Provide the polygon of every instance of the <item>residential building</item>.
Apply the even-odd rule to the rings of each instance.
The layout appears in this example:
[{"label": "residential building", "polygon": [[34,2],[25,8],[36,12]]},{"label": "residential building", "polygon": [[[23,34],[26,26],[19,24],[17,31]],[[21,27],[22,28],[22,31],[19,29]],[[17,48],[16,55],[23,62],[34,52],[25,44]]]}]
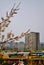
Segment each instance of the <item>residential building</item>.
[{"label": "residential building", "polygon": [[21,41],[22,42],[14,42],[13,47],[14,45],[17,49],[18,47],[18,50],[24,50],[25,44],[25,43]]},{"label": "residential building", "polygon": [[20,50],[24,50],[25,44],[24,42],[19,42],[18,45],[18,49]]},{"label": "residential building", "polygon": [[32,32],[28,33],[25,37],[25,47],[29,49],[30,50],[39,50],[40,48],[40,36],[39,32]]}]

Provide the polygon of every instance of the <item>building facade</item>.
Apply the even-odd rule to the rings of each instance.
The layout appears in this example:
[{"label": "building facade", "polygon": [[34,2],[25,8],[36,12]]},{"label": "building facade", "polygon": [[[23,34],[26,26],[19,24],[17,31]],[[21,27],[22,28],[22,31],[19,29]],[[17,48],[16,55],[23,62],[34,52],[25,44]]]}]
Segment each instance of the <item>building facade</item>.
[{"label": "building facade", "polygon": [[14,46],[19,50],[24,50],[25,44],[25,43],[21,41],[22,42],[14,42],[13,46]]},{"label": "building facade", "polygon": [[39,50],[40,48],[40,34],[37,32],[32,32],[28,33],[25,37],[25,47],[29,49],[30,50]]},{"label": "building facade", "polygon": [[25,44],[24,42],[19,42],[18,45],[18,50],[24,50]]}]

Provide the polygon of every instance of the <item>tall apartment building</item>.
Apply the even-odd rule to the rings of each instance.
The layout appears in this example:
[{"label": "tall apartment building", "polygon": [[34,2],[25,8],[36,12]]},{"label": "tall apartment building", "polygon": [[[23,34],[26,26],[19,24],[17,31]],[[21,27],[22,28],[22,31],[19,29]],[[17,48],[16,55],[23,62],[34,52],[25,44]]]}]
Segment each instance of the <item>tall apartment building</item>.
[{"label": "tall apartment building", "polygon": [[25,47],[29,49],[30,50],[39,50],[40,46],[40,34],[37,32],[32,32],[28,33],[25,37]]}]

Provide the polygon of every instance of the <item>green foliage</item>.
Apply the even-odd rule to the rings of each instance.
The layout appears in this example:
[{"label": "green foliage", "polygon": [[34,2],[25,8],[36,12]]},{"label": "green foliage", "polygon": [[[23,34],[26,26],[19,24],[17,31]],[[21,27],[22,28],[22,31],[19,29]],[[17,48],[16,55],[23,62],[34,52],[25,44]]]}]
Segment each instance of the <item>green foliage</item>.
[{"label": "green foliage", "polygon": [[43,50],[44,50],[44,46],[43,48],[40,49]]},{"label": "green foliage", "polygon": [[0,59],[0,64],[2,64],[2,60],[3,61],[1,57]]},{"label": "green foliage", "polygon": [[25,47],[24,52],[29,52],[29,49],[26,49]]},{"label": "green foliage", "polygon": [[19,49],[14,46],[12,49],[12,50],[17,52],[18,50]]}]

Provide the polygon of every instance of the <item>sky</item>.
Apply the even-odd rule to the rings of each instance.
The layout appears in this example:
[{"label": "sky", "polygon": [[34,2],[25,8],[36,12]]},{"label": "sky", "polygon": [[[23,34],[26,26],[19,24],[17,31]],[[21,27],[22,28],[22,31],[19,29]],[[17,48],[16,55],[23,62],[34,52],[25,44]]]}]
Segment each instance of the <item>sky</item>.
[{"label": "sky", "polygon": [[2,17],[6,18],[5,17],[7,11],[10,12],[10,11],[14,4],[15,4],[15,8],[17,6],[20,1],[22,3],[19,5],[19,9],[17,14],[13,17],[11,18],[11,22],[8,27],[7,29],[6,27],[5,34],[6,34],[12,30],[12,31],[15,35],[19,35],[23,32],[28,31],[26,30],[30,29],[30,32],[39,32],[40,34],[40,42],[44,42],[44,0],[0,0],[0,19]]}]

